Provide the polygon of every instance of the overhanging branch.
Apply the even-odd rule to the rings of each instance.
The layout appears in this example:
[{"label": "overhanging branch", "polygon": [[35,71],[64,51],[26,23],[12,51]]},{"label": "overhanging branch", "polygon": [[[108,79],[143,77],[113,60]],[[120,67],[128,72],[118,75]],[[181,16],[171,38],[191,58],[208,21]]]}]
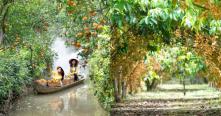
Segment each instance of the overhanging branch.
[{"label": "overhanging branch", "polygon": [[210,10],[210,9],[206,7],[199,4],[193,2],[193,5],[197,7],[201,8],[205,10]]}]

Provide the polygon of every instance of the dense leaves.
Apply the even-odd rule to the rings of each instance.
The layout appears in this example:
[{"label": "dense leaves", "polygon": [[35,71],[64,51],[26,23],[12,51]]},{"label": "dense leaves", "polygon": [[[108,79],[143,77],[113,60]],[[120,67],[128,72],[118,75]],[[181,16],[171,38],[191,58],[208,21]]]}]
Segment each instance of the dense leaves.
[{"label": "dense leaves", "polygon": [[34,79],[39,78],[44,76],[51,70],[52,62],[54,54],[50,48],[53,39],[54,25],[52,25],[56,18],[56,1],[38,0],[28,0],[30,1],[22,0],[15,1],[13,0],[0,0],[0,14],[1,28],[3,31],[0,30],[3,36],[2,44],[1,42],[0,47],[0,66],[1,64],[0,73],[0,95],[1,93],[0,100],[1,104],[8,99],[9,101],[14,97],[18,96],[23,92],[21,91],[26,85],[30,85]]},{"label": "dense leaves", "polygon": [[110,56],[109,49],[110,44],[109,41],[108,36],[102,35],[102,37],[99,37],[98,45],[98,49],[95,50],[91,55],[89,59],[90,75],[94,93],[98,98],[98,99],[102,106],[106,109],[110,109],[110,105],[112,104],[114,100],[113,91],[113,85],[112,80],[109,74],[110,69],[109,67],[110,63],[110,59],[109,54]]},{"label": "dense leaves", "polygon": [[13,54],[11,54],[7,52],[2,52],[0,53],[1,59],[0,66],[1,64],[0,73],[0,94],[0,104],[5,103],[2,101],[9,99],[11,99],[12,95],[13,94],[18,95],[21,93],[24,86],[25,85],[30,83],[32,79],[29,77],[31,76],[30,73],[29,62],[26,61],[28,60],[24,60],[27,55],[23,54],[16,56],[18,57],[13,57]]}]

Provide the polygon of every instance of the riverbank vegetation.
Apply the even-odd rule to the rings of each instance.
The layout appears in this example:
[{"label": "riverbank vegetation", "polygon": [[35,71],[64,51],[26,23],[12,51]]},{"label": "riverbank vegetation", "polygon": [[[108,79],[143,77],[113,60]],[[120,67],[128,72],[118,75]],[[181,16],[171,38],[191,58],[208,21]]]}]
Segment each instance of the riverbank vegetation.
[{"label": "riverbank vegetation", "polygon": [[37,78],[43,77],[47,72],[51,70],[51,67],[54,55],[55,55],[50,48],[50,46],[53,40],[51,32],[52,31],[51,26],[55,20],[56,11],[55,2],[50,2],[46,0],[33,0],[27,1],[19,0],[21,1],[7,0],[0,0],[0,23],[1,27],[0,32],[0,65],[1,63],[0,72],[0,98],[1,112],[5,112],[8,108],[4,109],[4,105],[9,106],[10,102],[24,92],[26,86],[31,87],[32,81]]}]

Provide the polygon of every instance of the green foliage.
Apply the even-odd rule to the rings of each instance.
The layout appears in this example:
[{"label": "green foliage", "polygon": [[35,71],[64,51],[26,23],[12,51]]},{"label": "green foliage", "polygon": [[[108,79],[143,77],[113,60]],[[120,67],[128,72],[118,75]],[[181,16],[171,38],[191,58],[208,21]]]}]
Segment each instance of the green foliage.
[{"label": "green foliage", "polygon": [[[147,59],[147,64],[148,70],[147,74],[144,79],[145,83],[146,83],[147,89],[153,89],[156,85],[158,80],[166,80],[171,79],[174,77],[181,79],[185,86],[185,82],[188,78],[188,80],[194,80],[194,77],[195,79],[197,73],[204,70],[205,68],[205,64],[202,58],[198,56],[193,52],[192,51],[187,49],[187,47],[183,47],[178,44],[179,45],[173,46],[163,46],[161,50],[154,52],[149,52],[146,59]],[[170,77],[165,77],[168,76]]]},{"label": "green foliage", "polygon": [[150,52],[148,56],[148,57],[152,57],[158,61],[160,65],[161,71],[162,72],[170,74],[172,76],[173,75],[177,77],[182,79],[185,77],[190,77],[194,78],[197,73],[205,69],[205,65],[203,59],[195,54],[193,51],[187,49],[187,47],[183,47],[178,44],[178,45],[172,47],[170,46],[163,46],[161,50],[156,52]]},{"label": "green foliage", "polygon": [[[89,1],[87,0],[80,0],[82,1],[76,0],[60,0],[60,3],[62,3],[60,10],[60,12],[63,16],[63,28],[62,32],[65,36],[67,39],[69,43],[79,42],[80,43],[82,48],[84,48],[89,49],[90,53],[96,48],[97,38],[98,33],[102,33],[101,28],[105,30],[106,27],[103,27],[105,21],[102,19],[104,18],[102,14],[104,10],[98,10],[103,8],[103,2],[106,2],[102,0]],[[95,28],[99,26],[99,29]]]},{"label": "green foliage", "polygon": [[[131,29],[139,35],[144,35],[146,36],[154,34],[158,36],[155,38],[159,38],[168,43],[171,36],[171,30],[177,27],[175,26],[179,26],[178,21],[179,23],[184,15],[184,14],[179,7],[179,5],[176,5],[172,4],[172,0],[166,0],[168,1],[160,0],[152,1],[146,0],[148,1],[138,0],[126,0],[120,1],[122,0],[119,0],[112,2],[111,7],[109,14],[110,15],[112,24],[116,24],[119,28],[125,32],[127,32],[126,28],[127,29]],[[150,39],[156,39],[154,38],[147,38]]]},{"label": "green foliage", "polygon": [[149,90],[154,89],[158,83],[156,82],[160,80],[160,76],[152,69],[153,70],[148,70],[148,72],[146,76],[144,77],[144,81],[146,85],[146,89]]},{"label": "green foliage", "polygon": [[[105,26],[102,21],[103,15],[100,13],[104,11],[99,11],[103,5],[107,1],[101,0],[97,0],[93,1],[83,0],[80,1],[76,0],[61,0],[62,6],[60,10],[64,17],[63,19],[64,23],[63,28],[64,28],[63,32],[69,42],[72,44],[75,42],[80,42],[81,46],[84,50],[79,54],[89,60],[91,84],[94,92],[94,95],[97,96],[99,102],[105,109],[110,110],[110,105],[114,102],[113,91],[113,85],[112,80],[110,76],[110,71],[109,67],[110,63],[110,39],[109,34],[110,30],[109,26]],[[95,29],[99,24],[103,30]],[[78,37],[79,33],[82,36]]]},{"label": "green foliage", "polygon": [[109,70],[110,59],[109,54],[110,56],[109,47],[109,42],[110,40],[105,37],[100,37],[99,41],[97,42],[99,43],[98,48],[93,52],[89,58],[90,74],[91,79],[92,83],[93,89],[95,96],[97,96],[99,101],[104,108],[108,110],[109,108],[110,110],[110,105],[114,102],[113,91],[113,85],[111,77],[110,79]]},{"label": "green foliage", "polygon": [[2,46],[5,49],[11,49],[17,56],[16,52],[20,52],[22,54],[26,56],[23,60],[26,60],[30,62],[29,65],[30,70],[32,70],[32,77],[38,77],[42,74],[44,69],[45,69],[47,64],[52,64],[53,57],[54,55],[50,48],[50,46],[53,40],[52,35],[53,29],[53,25],[52,25],[56,18],[56,1],[53,1],[49,2],[46,0],[31,0],[26,2],[21,0],[22,1],[16,1],[11,5],[7,14],[5,25],[6,25],[5,39],[4,40]]},{"label": "green foliage", "polygon": [[32,81],[37,78],[45,76],[49,70],[51,68],[54,54],[50,47],[53,41],[54,27],[56,25],[52,24],[56,21],[56,1],[40,0],[29,0],[27,1],[23,0],[14,1],[8,8],[4,22],[3,22],[5,27],[4,38],[3,42],[0,46],[0,66],[1,64],[0,71],[0,102],[3,103],[3,100],[12,98],[16,96],[21,94],[23,87],[27,85],[31,85]]},{"label": "green foliage", "polygon": [[0,52],[0,58],[1,56],[0,65],[1,65],[0,70],[0,104],[4,103],[3,102],[3,100],[8,99],[8,95],[13,93],[14,95],[18,95],[20,94],[22,89],[25,85],[30,83],[32,79],[30,73],[30,71],[28,67],[29,63],[27,60],[22,60],[27,56],[25,55],[21,55],[17,54],[15,58],[15,56],[13,53],[7,52]]},{"label": "green foliage", "polygon": [[[22,0],[13,3],[10,7],[7,16],[5,24],[6,26],[6,31],[5,33],[6,39],[3,41],[5,45],[7,44],[11,44],[15,42],[15,38],[18,37],[20,38],[22,43],[24,43],[20,45],[30,45],[37,41],[47,44],[48,44],[48,32],[49,26],[51,26],[55,20],[56,12],[53,2],[48,2],[45,0],[30,0],[26,2]],[[38,39],[40,38],[46,38],[44,39]]]},{"label": "green foliage", "polygon": [[203,69],[204,65],[202,61],[202,59],[201,59],[195,55],[191,52],[189,52],[188,53],[187,48],[183,47],[181,47],[179,52],[177,52],[177,66],[176,71],[177,77],[182,78],[190,76],[191,77],[195,76],[195,74],[199,71]]}]

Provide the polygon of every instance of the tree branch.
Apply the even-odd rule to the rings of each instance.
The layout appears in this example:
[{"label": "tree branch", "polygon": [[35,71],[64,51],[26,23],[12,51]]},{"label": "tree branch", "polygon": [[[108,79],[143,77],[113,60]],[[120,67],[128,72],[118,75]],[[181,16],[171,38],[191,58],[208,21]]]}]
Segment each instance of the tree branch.
[{"label": "tree branch", "polygon": [[4,39],[4,34],[6,30],[5,29],[5,22],[8,12],[10,6],[13,1],[14,0],[3,0],[3,5],[0,10],[0,14],[1,12],[0,17],[0,45]]},{"label": "tree branch", "polygon": [[203,9],[206,10],[210,10],[210,9],[206,7],[199,4],[193,2],[193,5]]}]

